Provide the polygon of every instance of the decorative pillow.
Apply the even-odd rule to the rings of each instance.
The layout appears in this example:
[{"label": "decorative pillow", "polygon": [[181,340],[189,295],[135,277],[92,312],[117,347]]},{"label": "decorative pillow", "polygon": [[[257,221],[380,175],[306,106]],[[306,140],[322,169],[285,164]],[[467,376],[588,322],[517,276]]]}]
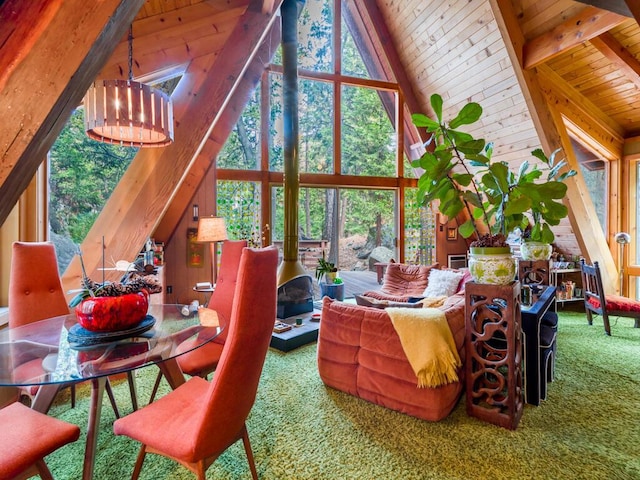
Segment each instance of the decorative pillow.
[{"label": "decorative pillow", "polygon": [[419,303],[401,302],[396,302],[385,300],[379,300],[374,298],[361,295],[354,295],[357,305],[370,307],[375,308],[384,309],[388,307],[404,308],[421,308],[423,304]]},{"label": "decorative pillow", "polygon": [[458,286],[464,275],[463,273],[450,270],[444,270],[432,269],[429,274],[428,284],[422,295],[426,297],[433,297],[446,296],[448,297],[454,294],[458,291]]}]

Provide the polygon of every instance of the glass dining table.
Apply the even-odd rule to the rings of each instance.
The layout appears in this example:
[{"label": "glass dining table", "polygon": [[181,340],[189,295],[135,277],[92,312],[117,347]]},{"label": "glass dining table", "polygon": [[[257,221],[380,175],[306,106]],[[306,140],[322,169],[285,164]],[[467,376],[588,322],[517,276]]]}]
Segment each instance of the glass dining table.
[{"label": "glass dining table", "polygon": [[[70,384],[88,381],[92,384],[83,470],[83,479],[91,479],[93,475],[102,402],[108,375],[127,373],[152,365],[158,365],[173,390],[186,381],[176,360],[177,356],[197,348],[212,340],[222,332],[215,311],[192,311],[182,305],[150,305],[148,314],[140,325],[126,331],[103,334],[95,334],[80,328],[74,313],[47,319],[15,328],[0,329],[0,386],[40,386],[32,403],[32,408],[44,413],[48,411],[59,389]],[[176,349],[186,339],[191,349]]]}]

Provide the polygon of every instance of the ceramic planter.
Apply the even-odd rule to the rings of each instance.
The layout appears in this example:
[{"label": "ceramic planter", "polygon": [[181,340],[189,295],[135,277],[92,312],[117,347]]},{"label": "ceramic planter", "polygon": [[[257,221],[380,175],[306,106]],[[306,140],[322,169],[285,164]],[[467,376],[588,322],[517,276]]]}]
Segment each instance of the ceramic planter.
[{"label": "ceramic planter", "polygon": [[469,269],[474,282],[479,283],[497,285],[507,285],[514,281],[516,274],[516,262],[514,256],[512,255],[509,247],[470,247],[469,258]]},{"label": "ceramic planter", "polygon": [[339,301],[344,301],[344,290],[345,286],[344,283],[336,284],[320,283],[321,297],[327,296],[331,298],[335,299]]},{"label": "ceramic planter", "polygon": [[521,256],[523,260],[531,261],[542,260],[547,260],[551,259],[552,247],[550,244],[534,241],[526,241],[521,244]]},{"label": "ceramic planter", "polygon": [[79,324],[87,330],[97,332],[112,332],[129,329],[140,323],[146,316],[148,309],[148,295],[146,291],[128,294],[115,297],[91,297],[84,300],[75,308],[76,316]]}]

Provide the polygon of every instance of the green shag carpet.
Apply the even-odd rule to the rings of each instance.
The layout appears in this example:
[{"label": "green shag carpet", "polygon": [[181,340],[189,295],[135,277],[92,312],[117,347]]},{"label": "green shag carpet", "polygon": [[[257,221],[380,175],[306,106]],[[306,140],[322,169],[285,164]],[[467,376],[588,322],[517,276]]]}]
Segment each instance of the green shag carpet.
[{"label": "green shag carpet", "polygon": [[[466,416],[464,395],[451,415],[441,422],[429,423],[383,408],[324,386],[317,372],[315,343],[287,353],[269,349],[256,403],[247,423],[260,479],[399,479],[600,479],[605,480],[640,479],[640,329],[632,329],[632,320],[622,318],[612,323],[613,337],[605,337],[601,321],[589,327],[583,313],[561,312],[560,317],[555,381],[549,385],[548,398],[538,407],[526,405],[523,417],[516,431],[510,431]],[[112,435],[113,412],[105,396],[94,478],[102,480],[130,478],[139,446],[131,439]],[[46,459],[56,480],[81,478],[85,437],[53,453]],[[243,448],[240,441],[224,453],[208,470],[207,479],[251,479]],[[85,386],[79,388],[79,403],[72,410],[63,390],[50,414],[80,426],[85,434],[89,388]],[[193,479],[194,475],[173,462],[155,455],[148,455],[141,475],[143,479]],[[136,372],[140,403],[146,402],[157,371],[154,366]],[[126,381],[120,381],[114,388],[121,410],[131,411]]]}]

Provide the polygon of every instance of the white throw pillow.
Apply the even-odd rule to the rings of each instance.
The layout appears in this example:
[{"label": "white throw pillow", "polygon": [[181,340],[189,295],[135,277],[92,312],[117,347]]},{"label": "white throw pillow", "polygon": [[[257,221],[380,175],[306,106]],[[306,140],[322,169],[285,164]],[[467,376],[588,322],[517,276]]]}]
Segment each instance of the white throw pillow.
[{"label": "white throw pillow", "polygon": [[426,297],[450,296],[456,293],[458,289],[458,286],[464,275],[463,273],[450,270],[432,269],[430,272],[427,286],[422,295]]}]

